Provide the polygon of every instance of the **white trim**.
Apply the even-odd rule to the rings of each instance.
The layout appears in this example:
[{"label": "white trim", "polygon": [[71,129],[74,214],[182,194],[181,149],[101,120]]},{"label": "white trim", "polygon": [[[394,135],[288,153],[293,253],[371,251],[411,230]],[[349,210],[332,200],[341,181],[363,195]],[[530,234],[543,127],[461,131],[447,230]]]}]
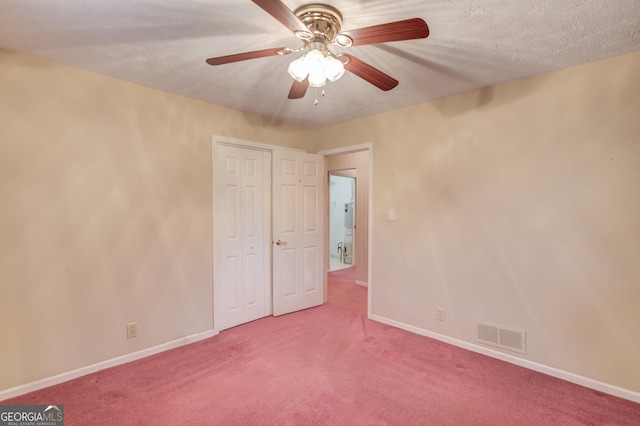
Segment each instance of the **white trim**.
[{"label": "white trim", "polygon": [[368,268],[367,275],[368,283],[356,282],[359,284],[364,285],[368,288],[367,297],[367,317],[372,320],[372,311],[373,275],[372,271],[373,267],[372,253],[373,241],[373,151],[373,143],[369,142],[364,144],[353,145],[345,147],[319,151],[318,154],[326,157],[364,151],[368,151],[369,155],[368,162],[368,245]]},{"label": "white trim", "polygon": [[198,333],[168,342],[152,347],[87,366],[46,378],[30,383],[0,391],[0,401],[59,384],[83,376],[109,368],[134,361],[172,349],[183,346],[212,337],[216,334],[212,329],[204,332]]},{"label": "white trim", "polygon": [[[272,200],[273,195],[272,190],[273,150],[267,150],[263,155],[263,182],[268,183],[264,188],[263,209],[263,227],[265,235],[263,246],[263,253],[266,258],[264,262],[265,266],[263,278],[264,282],[269,284],[264,288],[265,294],[264,293],[265,312],[267,316],[273,315],[273,288],[272,273],[273,267],[272,244],[273,237],[272,232],[272,219],[273,215]],[[264,157],[268,154],[268,159]]]},{"label": "white trim", "polygon": [[216,270],[216,255],[217,251],[216,242],[216,229],[217,225],[216,216],[216,170],[215,166],[217,141],[219,137],[213,134],[211,145],[211,193],[212,209],[211,213],[212,227],[211,229],[212,233],[212,272],[211,278],[212,290],[211,294],[213,298],[212,303],[212,308],[213,334],[220,334],[219,320],[217,311],[215,306],[219,297],[217,293],[215,284]]},{"label": "white trim", "polygon": [[618,397],[640,403],[640,393],[602,382],[582,376],[563,370],[538,363],[513,355],[504,353],[472,343],[437,333],[377,315],[372,315],[371,319],[375,321],[396,327],[416,334],[434,339],[454,346],[497,359],[573,383]]},{"label": "white trim", "polygon": [[216,305],[220,299],[220,289],[215,286],[218,268],[216,260],[218,248],[216,238],[218,223],[216,216],[217,208],[217,196],[216,185],[217,181],[216,176],[216,153],[218,144],[223,143],[223,139],[213,134],[212,138],[211,149],[211,192],[212,210],[211,214],[212,226],[212,272],[212,293],[213,297],[212,304],[213,332],[216,334],[220,333],[220,314],[218,309],[216,309]]},{"label": "white trim", "polygon": [[368,204],[368,248],[367,246],[368,254],[368,271],[367,275],[368,285],[367,315],[369,319],[373,315],[372,310],[373,277],[373,229],[374,224],[373,215],[373,184],[374,186],[373,177],[373,143],[367,143],[369,155],[368,164],[368,187],[369,191]]},{"label": "white trim", "polygon": [[214,134],[212,137],[212,144],[214,145],[217,143],[245,148],[250,148],[269,151],[273,151],[277,149],[281,149],[302,152],[307,152],[302,149],[288,147],[284,146],[268,144],[228,137]]}]

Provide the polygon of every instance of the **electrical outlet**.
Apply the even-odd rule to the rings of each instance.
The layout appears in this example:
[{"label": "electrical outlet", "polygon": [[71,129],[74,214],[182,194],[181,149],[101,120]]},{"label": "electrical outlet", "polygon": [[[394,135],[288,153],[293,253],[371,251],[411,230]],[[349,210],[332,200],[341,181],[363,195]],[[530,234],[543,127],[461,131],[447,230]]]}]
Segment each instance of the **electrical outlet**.
[{"label": "electrical outlet", "polygon": [[127,332],[127,339],[133,338],[137,337],[138,333],[138,326],[137,322],[134,322],[127,324],[126,328]]},{"label": "electrical outlet", "polygon": [[444,322],[445,320],[445,309],[441,307],[438,307],[436,310],[436,320],[438,320]]}]

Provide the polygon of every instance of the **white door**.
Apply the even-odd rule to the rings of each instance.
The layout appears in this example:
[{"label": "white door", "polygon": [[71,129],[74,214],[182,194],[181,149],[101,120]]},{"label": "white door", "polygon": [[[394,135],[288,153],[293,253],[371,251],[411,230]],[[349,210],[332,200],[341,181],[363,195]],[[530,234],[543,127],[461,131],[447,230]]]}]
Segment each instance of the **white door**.
[{"label": "white door", "polygon": [[215,187],[214,210],[214,278],[216,283],[214,293],[214,321],[219,331],[266,316],[271,314],[270,255],[270,193],[271,153],[267,151],[250,149],[217,144],[214,153]]},{"label": "white door", "polygon": [[280,315],[323,304],[324,300],[324,224],[322,210],[324,201],[323,190],[324,161],[323,156],[294,151],[276,150],[273,153],[273,223],[272,227],[273,239],[273,315]]}]

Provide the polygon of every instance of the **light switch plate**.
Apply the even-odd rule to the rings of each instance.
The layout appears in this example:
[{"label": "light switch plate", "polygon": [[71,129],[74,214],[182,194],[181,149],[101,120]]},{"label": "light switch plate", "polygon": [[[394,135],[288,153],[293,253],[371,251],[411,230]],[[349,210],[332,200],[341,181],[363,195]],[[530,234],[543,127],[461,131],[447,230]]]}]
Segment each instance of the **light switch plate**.
[{"label": "light switch plate", "polygon": [[396,220],[396,210],[394,209],[389,209],[388,212],[388,220],[392,221]]}]

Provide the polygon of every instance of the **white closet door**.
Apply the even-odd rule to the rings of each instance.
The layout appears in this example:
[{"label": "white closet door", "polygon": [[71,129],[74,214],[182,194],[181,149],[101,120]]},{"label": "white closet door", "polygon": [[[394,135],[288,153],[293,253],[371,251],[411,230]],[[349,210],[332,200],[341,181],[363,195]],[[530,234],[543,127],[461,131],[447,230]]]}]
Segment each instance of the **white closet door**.
[{"label": "white closet door", "polygon": [[273,315],[279,315],[323,304],[324,298],[324,282],[323,278],[324,258],[323,238],[324,226],[322,213],[324,184],[323,186],[324,161],[322,156],[293,151],[275,150],[273,154],[273,267]]},{"label": "white closet door", "polygon": [[269,253],[270,235],[269,229],[270,211],[270,186],[271,152],[248,149],[218,144],[214,154],[215,162],[214,167],[215,173],[214,228],[216,244],[214,258],[214,274],[216,282],[214,298],[216,329],[222,330],[266,316],[271,314]]}]

